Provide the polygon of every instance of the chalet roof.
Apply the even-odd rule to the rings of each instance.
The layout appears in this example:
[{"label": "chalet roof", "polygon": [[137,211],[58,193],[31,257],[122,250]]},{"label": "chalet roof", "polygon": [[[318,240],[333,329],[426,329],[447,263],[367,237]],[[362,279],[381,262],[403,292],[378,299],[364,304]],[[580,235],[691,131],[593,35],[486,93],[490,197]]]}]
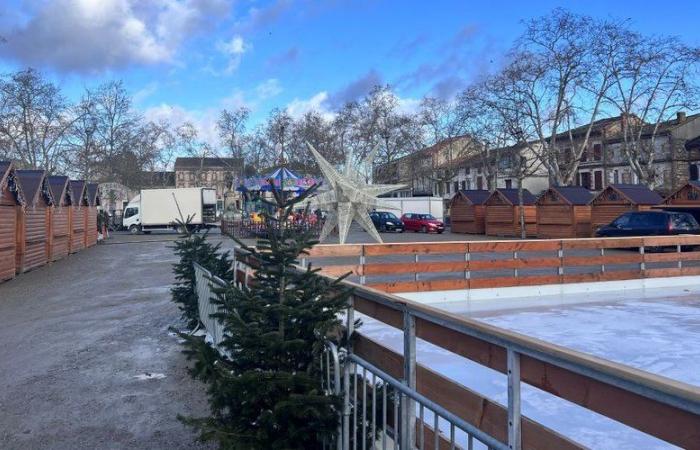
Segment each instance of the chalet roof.
[{"label": "chalet roof", "polygon": [[631,202],[638,205],[656,205],[661,203],[663,199],[660,195],[646,186],[641,184],[610,184],[609,186],[591,200],[592,202],[606,191],[612,189],[618,192]]},{"label": "chalet roof", "polygon": [[98,187],[98,183],[88,183],[86,188],[87,192],[88,202],[89,206],[95,206],[99,205]]},{"label": "chalet roof", "polygon": [[47,178],[50,191],[56,205],[61,205],[70,204],[67,202],[63,202],[66,195],[70,196],[69,188],[69,177],[65,176],[49,176]]},{"label": "chalet roof", "polygon": [[[519,205],[518,194],[518,189],[513,188],[511,189],[500,188],[493,192],[497,192],[503,195],[507,201],[513,205]],[[523,188],[523,205],[534,205],[537,200],[535,196],[531,194],[529,190]]]},{"label": "chalet roof", "polygon": [[567,202],[572,205],[587,205],[591,201],[594,196],[589,190],[581,186],[553,186],[548,189],[556,192]]},{"label": "chalet roof", "polygon": [[85,200],[86,182],[83,180],[70,180],[71,196],[73,205],[86,205]]},{"label": "chalet roof", "polygon": [[677,189],[672,192],[663,199],[663,203],[666,204],[670,204],[670,202],[673,198],[676,195],[688,186],[696,190],[700,190],[700,181],[697,181],[691,180]]},{"label": "chalet roof", "polygon": [[488,198],[491,194],[489,190],[460,190],[457,195],[462,195],[468,199],[471,203],[477,205],[481,205],[485,203]]},{"label": "chalet roof", "polygon": [[242,160],[239,158],[231,158],[209,157],[202,158],[198,157],[178,157],[175,162],[174,166],[175,170],[198,170],[201,168],[209,169],[218,168],[230,169],[242,166]]},{"label": "chalet roof", "polygon": [[[34,206],[38,200],[39,196],[42,192],[43,184],[47,173],[43,170],[18,170],[14,172],[18,184],[20,185],[28,206]],[[47,202],[52,205],[51,193],[47,191],[46,192],[48,195]]]}]

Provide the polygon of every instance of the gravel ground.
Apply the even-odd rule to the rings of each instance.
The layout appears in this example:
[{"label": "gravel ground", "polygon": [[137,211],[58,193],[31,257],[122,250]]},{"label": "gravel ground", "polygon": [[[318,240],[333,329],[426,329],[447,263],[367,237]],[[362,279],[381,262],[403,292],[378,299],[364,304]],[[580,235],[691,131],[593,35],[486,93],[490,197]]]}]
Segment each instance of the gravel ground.
[{"label": "gravel ground", "polygon": [[99,245],[0,285],[0,449],[187,449],[210,448],[197,443],[193,432],[175,419],[178,414],[198,416],[207,414],[204,387],[190,378],[178,341],[168,330],[169,326],[181,326],[178,308],[170,302],[171,265],[175,260],[168,242],[173,236],[116,236],[109,243],[123,242],[118,245]]}]

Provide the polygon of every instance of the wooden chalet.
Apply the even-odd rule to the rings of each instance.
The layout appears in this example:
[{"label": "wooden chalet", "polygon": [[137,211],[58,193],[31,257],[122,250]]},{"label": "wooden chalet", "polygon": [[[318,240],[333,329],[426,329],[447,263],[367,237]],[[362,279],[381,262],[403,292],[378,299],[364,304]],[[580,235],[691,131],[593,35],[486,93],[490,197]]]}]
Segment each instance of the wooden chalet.
[{"label": "wooden chalet", "polygon": [[17,241],[16,237],[17,229],[17,218],[21,211],[21,207],[24,203],[20,188],[15,179],[15,171],[11,162],[5,161],[0,161],[0,281],[11,279],[16,275],[16,259]]},{"label": "wooden chalet", "polygon": [[698,220],[700,220],[700,181],[690,181],[665,198],[659,208],[670,211],[681,211],[690,213]]},{"label": "wooden chalet", "polygon": [[23,273],[47,264],[49,255],[49,238],[50,234],[49,223],[49,210],[53,202],[47,181],[46,172],[42,170],[15,170],[17,184],[20,186],[26,203],[23,207],[23,214],[18,214],[16,240],[17,238],[16,269],[17,273]]},{"label": "wooden chalet", "polygon": [[85,219],[86,220],[85,224],[86,247],[90,247],[96,245],[98,232],[97,227],[97,208],[100,204],[98,185],[97,183],[87,183],[86,190],[87,200],[88,204]]},{"label": "wooden chalet", "polygon": [[590,200],[591,210],[591,236],[600,227],[608,224],[625,212],[649,210],[654,206],[660,204],[663,200],[661,196],[644,185],[638,184],[611,184]]},{"label": "wooden chalet", "polygon": [[450,203],[450,214],[451,232],[456,233],[484,234],[485,230],[485,203],[491,193],[487,190],[461,190],[455,194]]},{"label": "wooden chalet", "polygon": [[49,211],[50,226],[49,257],[50,262],[56,261],[67,256],[70,250],[71,228],[70,220],[71,208],[71,195],[69,178],[66,176],[48,176],[48,185],[54,201],[54,205]]},{"label": "wooden chalet", "polygon": [[[520,223],[520,209],[518,197],[518,189],[496,189],[488,198],[485,202],[485,234],[492,236],[517,237],[521,236]],[[537,236],[536,209],[535,203],[536,199],[526,188],[523,192],[523,205],[526,235],[532,237]]]},{"label": "wooden chalet", "polygon": [[86,240],[85,232],[86,228],[86,217],[88,205],[87,195],[86,182],[82,180],[70,180],[71,198],[71,213],[70,220],[71,226],[70,253],[75,253],[85,248]]},{"label": "wooden chalet", "polygon": [[564,187],[550,187],[536,200],[537,237],[553,239],[581,237],[589,237],[591,228],[591,207],[589,203],[593,197],[592,193],[583,187],[579,186],[568,186]]}]

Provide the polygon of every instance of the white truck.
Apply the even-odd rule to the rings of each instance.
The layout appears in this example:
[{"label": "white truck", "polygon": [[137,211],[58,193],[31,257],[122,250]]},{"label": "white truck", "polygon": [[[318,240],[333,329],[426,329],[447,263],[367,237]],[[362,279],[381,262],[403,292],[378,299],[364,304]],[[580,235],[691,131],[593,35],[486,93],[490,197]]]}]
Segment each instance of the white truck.
[{"label": "white truck", "polygon": [[147,233],[154,230],[161,230],[174,229],[179,232],[183,231],[176,221],[191,217],[189,224],[191,231],[198,231],[216,226],[216,189],[198,187],[197,188],[157,189],[144,189],[128,203],[123,215],[123,226],[133,234],[142,232]]}]

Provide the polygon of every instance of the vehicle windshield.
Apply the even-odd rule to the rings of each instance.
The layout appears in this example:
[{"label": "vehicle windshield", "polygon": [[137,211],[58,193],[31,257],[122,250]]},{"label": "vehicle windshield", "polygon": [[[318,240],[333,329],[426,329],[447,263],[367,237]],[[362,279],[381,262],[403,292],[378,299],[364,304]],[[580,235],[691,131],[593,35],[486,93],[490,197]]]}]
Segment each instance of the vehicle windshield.
[{"label": "vehicle windshield", "polygon": [[398,219],[394,214],[389,212],[384,212],[386,213],[381,213],[381,217],[385,219],[392,220],[398,220]]},{"label": "vehicle windshield", "polygon": [[421,219],[428,220],[433,220],[436,218],[430,214],[421,214],[420,217]]},{"label": "vehicle windshield", "polygon": [[660,213],[644,213],[640,214],[630,214],[629,227],[665,227],[668,219],[667,215]]}]

